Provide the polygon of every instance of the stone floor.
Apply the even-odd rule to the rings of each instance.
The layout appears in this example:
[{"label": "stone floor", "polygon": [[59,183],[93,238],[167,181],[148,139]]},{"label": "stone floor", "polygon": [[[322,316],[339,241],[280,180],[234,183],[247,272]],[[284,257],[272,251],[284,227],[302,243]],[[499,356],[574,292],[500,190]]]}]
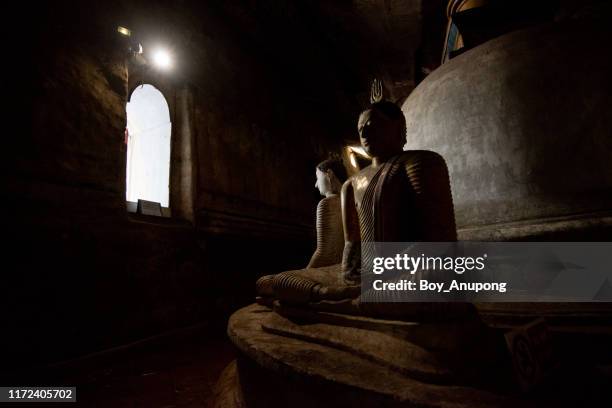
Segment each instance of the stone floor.
[{"label": "stone floor", "polygon": [[214,386],[222,370],[234,359],[234,353],[231,343],[225,338],[210,339],[203,333],[185,339],[173,340],[162,344],[150,345],[95,358],[94,362],[80,362],[76,366],[59,368],[47,377],[56,384],[77,387],[78,406],[87,407],[207,407]]}]

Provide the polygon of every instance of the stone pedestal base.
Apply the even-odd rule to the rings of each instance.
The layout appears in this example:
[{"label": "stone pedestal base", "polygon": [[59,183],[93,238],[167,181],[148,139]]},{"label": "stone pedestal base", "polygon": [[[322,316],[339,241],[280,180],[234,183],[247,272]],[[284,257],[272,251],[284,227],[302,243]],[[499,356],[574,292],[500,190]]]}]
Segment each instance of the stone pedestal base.
[{"label": "stone pedestal base", "polygon": [[[352,407],[356,406],[397,407],[413,406],[426,407],[453,407],[608,406],[612,399],[607,391],[612,375],[612,367],[603,365],[579,365],[561,364],[561,369],[547,382],[530,394],[521,394],[512,384],[512,372],[510,367],[498,366],[491,370],[491,374],[507,373],[506,388],[462,384],[455,371],[433,353],[415,344],[402,343],[411,340],[394,332],[403,327],[409,332],[418,332],[407,327],[416,323],[399,322],[342,316],[329,316],[335,323],[308,322],[308,318],[284,317],[263,306],[251,305],[236,312],[229,320],[228,335],[238,349],[238,360],[225,370],[218,384],[215,407]],[[430,336],[436,328],[424,326],[423,330]],[[442,341],[437,347],[447,348]]]},{"label": "stone pedestal base", "polygon": [[[358,329],[333,327],[323,324],[316,331],[330,340],[329,344],[320,344],[305,334],[314,325],[306,323],[302,325],[288,320],[285,325],[278,319],[285,319],[264,306],[252,305],[238,311],[231,317],[228,327],[228,334],[240,352],[236,367],[236,387],[234,400],[247,407],[280,406],[303,407],[322,406],[447,406],[463,407],[516,405],[512,398],[495,393],[465,386],[435,384],[417,380],[403,372],[392,367],[385,359],[367,358],[364,353],[349,349],[342,349],[341,339],[334,343],[334,329],[349,330],[354,335],[359,335]],[[428,372],[436,378],[443,378],[447,373],[421,349],[406,350],[419,361],[412,365],[400,349],[396,350],[399,366],[409,367],[418,372]],[[396,345],[371,343],[362,346],[375,354],[375,346],[381,351]],[[294,332],[292,337],[272,333],[271,326]]]}]

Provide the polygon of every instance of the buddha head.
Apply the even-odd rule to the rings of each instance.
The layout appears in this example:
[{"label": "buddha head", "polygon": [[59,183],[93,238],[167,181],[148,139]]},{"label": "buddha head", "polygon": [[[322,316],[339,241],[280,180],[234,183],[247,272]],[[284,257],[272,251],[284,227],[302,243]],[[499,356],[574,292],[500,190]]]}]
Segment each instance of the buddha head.
[{"label": "buddha head", "polygon": [[406,140],[406,122],[402,111],[397,105],[389,101],[381,101],[374,103],[367,109],[361,113],[358,123],[358,130],[361,144],[366,152],[372,157],[386,159],[401,153]]},{"label": "buddha head", "polygon": [[339,194],[342,185],[347,178],[346,170],[341,160],[333,158],[321,162],[316,167],[316,181],[315,186],[319,191],[321,195],[328,197],[335,194]]}]

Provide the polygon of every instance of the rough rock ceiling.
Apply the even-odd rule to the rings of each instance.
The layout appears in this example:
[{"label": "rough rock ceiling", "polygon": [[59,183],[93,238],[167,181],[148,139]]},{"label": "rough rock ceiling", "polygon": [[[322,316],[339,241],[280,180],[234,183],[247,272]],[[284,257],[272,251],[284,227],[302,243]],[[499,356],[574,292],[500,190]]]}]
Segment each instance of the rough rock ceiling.
[{"label": "rough rock ceiling", "polygon": [[[229,37],[242,44],[271,76],[287,84],[288,97],[299,97],[338,110],[352,112],[367,101],[369,83],[374,76],[383,77],[389,98],[401,101],[413,88],[418,75],[418,66],[435,64],[439,58],[442,42],[444,0],[348,0],[322,1],[252,0],[248,1],[215,1],[209,2],[181,1],[169,3],[155,2],[123,1],[128,17],[145,37],[157,37],[174,33],[179,50],[189,46],[197,49],[204,36],[220,42]],[[187,52],[194,66],[184,71],[192,77],[198,74],[211,56],[210,50],[200,49]]]},{"label": "rough rock ceiling", "polygon": [[[397,100],[406,96],[415,85],[416,53],[423,50],[423,36],[428,38],[430,34],[423,35],[424,20],[438,32],[440,41],[432,41],[425,46],[441,49],[443,10],[444,1],[428,1],[424,6],[422,0],[390,0],[293,1],[271,1],[236,2],[223,3],[221,7],[225,15],[245,34],[252,38],[256,48],[266,54],[272,60],[276,60],[285,66],[286,72],[296,74],[307,96],[319,100],[324,94],[321,85],[327,85],[332,92],[347,93],[361,102],[367,101],[368,84],[375,75],[384,78],[389,96]],[[430,16],[436,12],[439,18],[432,22]],[[439,56],[439,52],[433,51],[434,55]]]}]

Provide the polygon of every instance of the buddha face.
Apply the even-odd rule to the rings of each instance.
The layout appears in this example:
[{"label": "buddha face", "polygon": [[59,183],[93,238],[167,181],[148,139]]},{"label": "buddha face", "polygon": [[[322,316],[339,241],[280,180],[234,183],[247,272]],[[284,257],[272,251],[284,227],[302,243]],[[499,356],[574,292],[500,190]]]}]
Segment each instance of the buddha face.
[{"label": "buddha face", "polygon": [[316,179],[315,188],[317,188],[322,196],[326,196],[333,192],[333,187],[329,176],[326,171],[325,173],[318,168],[316,170]]},{"label": "buddha face", "polygon": [[358,129],[361,144],[366,152],[372,157],[390,157],[395,155],[401,153],[404,142],[404,135],[402,135],[400,122],[386,117],[384,114],[374,109],[368,109],[359,116]]}]

